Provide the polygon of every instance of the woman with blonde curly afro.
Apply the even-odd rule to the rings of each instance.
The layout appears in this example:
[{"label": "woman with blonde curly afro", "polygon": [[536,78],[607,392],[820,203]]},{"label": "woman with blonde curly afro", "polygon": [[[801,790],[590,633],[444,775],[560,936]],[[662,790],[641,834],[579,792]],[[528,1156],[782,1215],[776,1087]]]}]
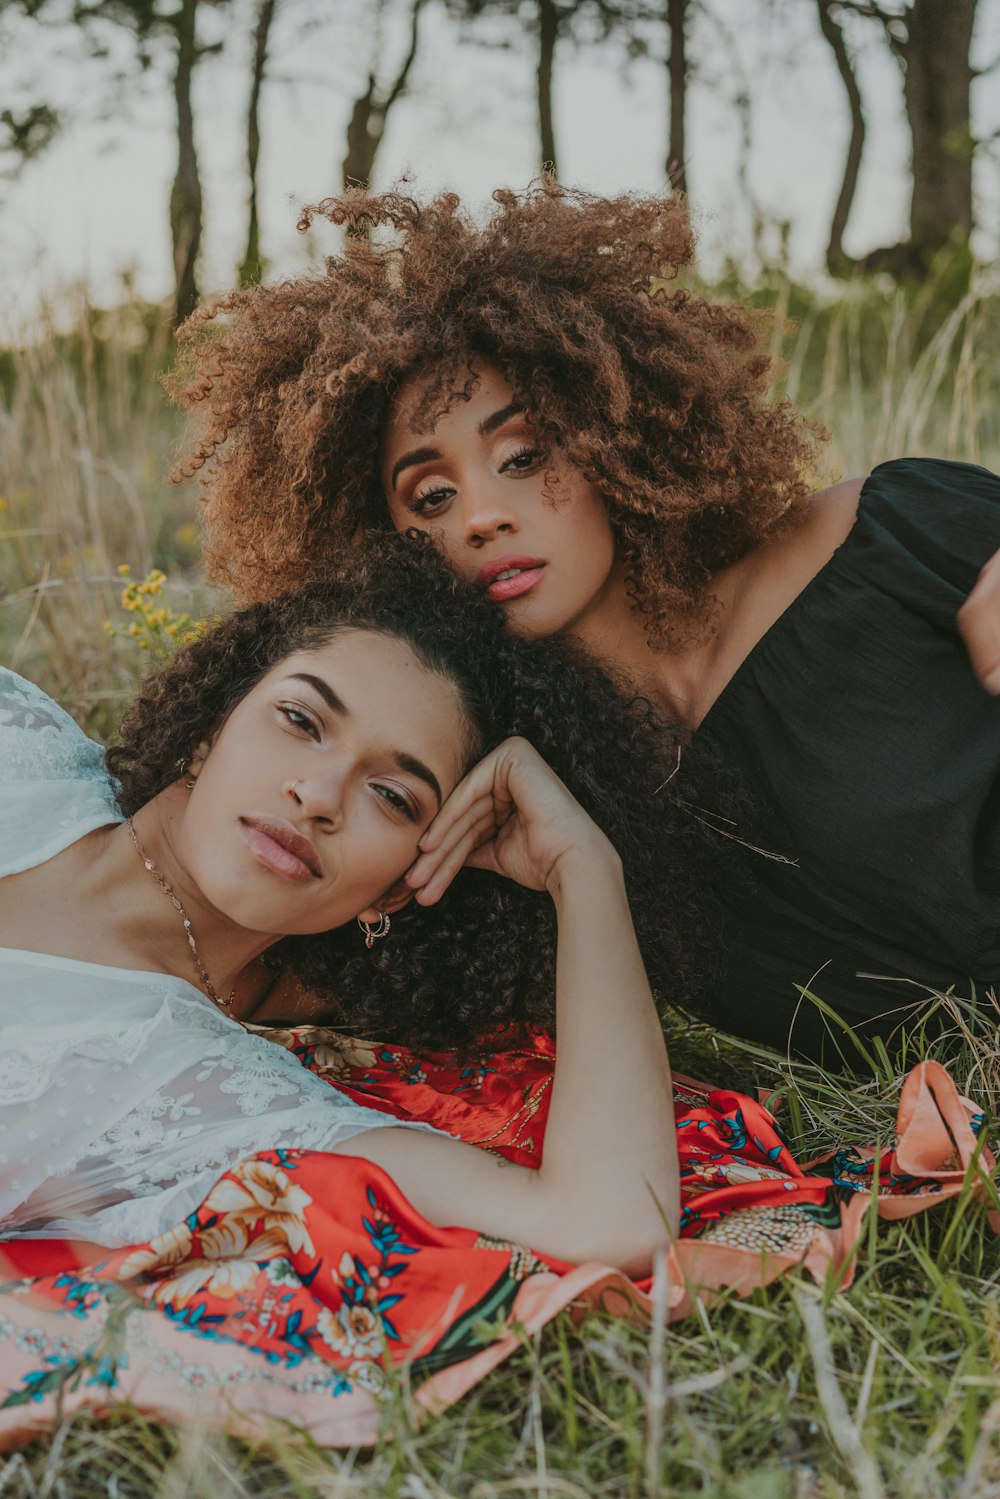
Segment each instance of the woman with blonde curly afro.
[{"label": "woman with blonde curly afro", "polygon": [[892,1034],[905,1005],[951,984],[987,986],[1000,980],[1000,700],[1000,480],[974,465],[903,459],[814,495],[807,482],[819,438],[788,402],[768,399],[769,362],[748,309],[702,298],[672,283],[694,256],[685,204],[679,198],[591,197],[544,180],[525,193],[496,192],[493,215],[475,221],[450,194],[424,205],[400,193],[351,193],[303,211],[302,228],[320,216],[351,231],[322,274],[235,292],[204,309],[189,322],[176,392],[201,421],[182,474],[203,470],[208,570],[250,601],[319,575],[369,527],[427,530],[458,572],[484,589],[519,635],[573,637],[618,671],[734,774],[750,809],[736,826],[691,782],[681,754],[674,774],[701,817],[757,850],[754,892],[734,894],[718,937],[728,964],[706,1015],[743,1035],[816,1053],[826,1034],[819,1009],[802,1001],[809,986],[854,1026]]}]

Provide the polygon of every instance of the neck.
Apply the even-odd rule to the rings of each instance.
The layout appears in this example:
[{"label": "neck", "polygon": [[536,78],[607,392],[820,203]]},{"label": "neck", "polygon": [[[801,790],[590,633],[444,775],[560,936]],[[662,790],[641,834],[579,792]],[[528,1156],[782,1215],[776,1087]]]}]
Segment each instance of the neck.
[{"label": "neck", "polygon": [[199,956],[217,996],[228,999],[242,970],[277,940],[273,935],[248,931],[224,916],[206,899],[186,869],[178,852],[175,834],[186,794],[183,787],[171,786],[135,814],[133,821],[136,838],[157,872],[169,885],[183,910],[178,909],[140,857],[126,824],[117,825],[108,835],[103,850],[93,864],[91,897],[101,900],[103,910],[110,915],[119,942],[146,967],[181,978],[208,992],[196,965],[187,934],[191,931]]},{"label": "neck", "polygon": [[[605,590],[566,631],[581,642],[600,663],[616,675],[622,675],[665,716],[690,729],[696,728],[710,705],[711,682],[726,636],[726,629],[717,629],[705,640],[689,648],[658,648],[650,644],[644,617],[634,606],[628,594],[624,571],[616,567]],[[724,612],[729,602],[725,575],[721,574],[712,590]]]}]

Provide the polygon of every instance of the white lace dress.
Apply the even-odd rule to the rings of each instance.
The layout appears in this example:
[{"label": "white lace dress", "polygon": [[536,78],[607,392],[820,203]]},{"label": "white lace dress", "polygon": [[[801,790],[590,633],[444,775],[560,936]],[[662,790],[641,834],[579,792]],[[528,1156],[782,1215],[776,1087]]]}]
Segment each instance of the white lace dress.
[{"label": "white lace dress", "polygon": [[[0,946],[0,1236],[77,1237],[112,1246],[145,1241],[184,1218],[197,1206],[220,1173],[248,1153],[281,1147],[329,1149],[368,1129],[401,1124],[338,1093],[278,1046],[248,1033],[195,987],[176,978]],[[44,692],[0,667],[0,879],[42,863],[89,832],[122,819],[98,747]]]}]

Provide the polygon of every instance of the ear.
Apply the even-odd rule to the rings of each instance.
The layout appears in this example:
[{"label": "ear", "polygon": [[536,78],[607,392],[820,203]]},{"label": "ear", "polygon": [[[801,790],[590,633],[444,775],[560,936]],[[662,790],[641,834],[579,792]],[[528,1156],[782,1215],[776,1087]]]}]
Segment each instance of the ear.
[{"label": "ear", "polygon": [[202,740],[193,750],[187,766],[187,775],[194,779],[198,776],[210,751],[210,743],[206,740]]},{"label": "ear", "polygon": [[380,897],[377,904],[373,904],[358,914],[358,920],[373,926],[377,924],[382,914],[392,915],[407,905],[413,898],[416,892],[401,879]]}]

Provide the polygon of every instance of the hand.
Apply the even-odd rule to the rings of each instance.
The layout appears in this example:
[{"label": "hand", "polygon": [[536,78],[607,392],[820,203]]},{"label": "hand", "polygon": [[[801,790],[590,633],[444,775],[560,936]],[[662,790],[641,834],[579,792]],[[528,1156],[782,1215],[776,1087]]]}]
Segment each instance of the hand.
[{"label": "hand", "polygon": [[984,566],[976,583],[958,614],[959,630],[965,642],[974,672],[986,690],[993,695],[1000,695],[1000,550]]},{"label": "hand", "polygon": [[555,891],[561,869],[572,856],[615,857],[610,844],[543,759],[526,740],[511,737],[479,762],[453,791],[419,843],[422,852],[406,875],[406,883],[417,891],[416,900],[424,906],[438,901],[463,865],[499,873],[530,889]]}]

